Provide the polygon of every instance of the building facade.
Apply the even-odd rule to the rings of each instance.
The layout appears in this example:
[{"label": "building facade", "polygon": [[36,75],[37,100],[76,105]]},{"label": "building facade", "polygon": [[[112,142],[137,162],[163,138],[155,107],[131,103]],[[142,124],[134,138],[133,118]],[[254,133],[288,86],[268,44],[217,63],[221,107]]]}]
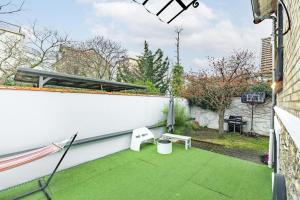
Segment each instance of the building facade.
[{"label": "building facade", "polygon": [[[289,200],[300,200],[300,19],[300,1],[290,0],[284,0],[291,19],[291,30],[283,37],[284,53],[283,82],[278,84],[280,88],[277,95],[277,105],[275,108],[275,131],[277,139],[278,151],[279,149],[277,162],[278,168],[278,172],[284,175],[286,182],[287,195]],[[286,20],[284,24],[284,30],[288,29],[287,17],[285,17]],[[285,16],[288,13],[284,13]]]},{"label": "building facade", "polygon": [[11,80],[11,78],[15,73],[17,69],[18,66],[20,66],[24,65],[24,50],[23,52],[24,44],[24,37],[21,35],[10,32],[1,31],[1,27],[0,30],[0,84],[4,84],[9,80]]},{"label": "building facade", "polygon": [[109,80],[109,66],[104,58],[100,55],[93,49],[83,49],[66,46],[62,45],[59,50],[57,61],[53,66],[56,72],[62,73],[87,77],[106,80]]},{"label": "building facade", "polygon": [[271,80],[272,78],[272,74],[273,58],[272,53],[273,55],[272,48],[272,42],[271,37],[266,37],[268,38],[262,38],[261,43],[261,47],[260,64],[260,71],[263,79],[267,80]]}]

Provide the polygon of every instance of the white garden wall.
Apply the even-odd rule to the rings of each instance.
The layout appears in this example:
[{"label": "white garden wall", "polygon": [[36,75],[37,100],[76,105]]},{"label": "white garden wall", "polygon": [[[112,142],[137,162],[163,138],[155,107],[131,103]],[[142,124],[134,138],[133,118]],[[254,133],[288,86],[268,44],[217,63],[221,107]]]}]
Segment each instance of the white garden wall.
[{"label": "white garden wall", "polygon": [[[254,125],[253,127],[255,132],[261,135],[269,135],[269,131],[271,104],[269,100],[267,103],[256,106],[254,110]],[[233,98],[231,105],[225,112],[225,118],[227,118],[231,115],[235,115],[242,116],[243,120],[247,121],[247,125],[243,127],[245,132],[249,131],[251,126],[251,106],[247,105],[248,104],[241,103],[241,99],[238,97]],[[196,122],[197,120],[201,126],[207,126],[208,128],[217,129],[219,128],[218,121],[219,118],[217,113],[194,106],[191,109],[191,113],[192,117],[196,118]],[[227,129],[227,124],[223,124],[226,131]]]},{"label": "white garden wall", "polygon": [[[15,152],[34,148],[49,144],[50,142],[63,140],[78,132],[78,139],[87,138],[136,128],[140,127],[153,125],[163,119],[162,109],[169,103],[169,98],[164,97],[144,96],[128,96],[101,94],[75,93],[40,91],[22,90],[0,89],[0,139],[1,143],[0,148],[0,155],[3,155]],[[60,169],[66,168],[129,148],[130,135],[125,135],[117,138],[109,139],[94,143],[74,147],[68,154]],[[49,174],[56,164],[59,158],[59,154],[55,154],[23,166],[0,173],[0,190],[18,184]],[[154,131],[158,135],[162,133],[162,128]],[[187,106],[187,101],[180,99],[181,103]]]}]

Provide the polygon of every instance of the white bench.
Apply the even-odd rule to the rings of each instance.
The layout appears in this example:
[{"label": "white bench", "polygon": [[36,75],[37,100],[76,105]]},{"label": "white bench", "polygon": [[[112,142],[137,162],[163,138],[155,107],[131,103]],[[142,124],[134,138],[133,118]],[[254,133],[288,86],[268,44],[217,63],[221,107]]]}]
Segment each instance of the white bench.
[{"label": "white bench", "polygon": [[166,133],[162,135],[162,138],[165,139],[169,139],[173,141],[184,141],[185,143],[185,149],[188,150],[186,149],[191,148],[191,137],[187,136],[178,135],[167,133]]}]

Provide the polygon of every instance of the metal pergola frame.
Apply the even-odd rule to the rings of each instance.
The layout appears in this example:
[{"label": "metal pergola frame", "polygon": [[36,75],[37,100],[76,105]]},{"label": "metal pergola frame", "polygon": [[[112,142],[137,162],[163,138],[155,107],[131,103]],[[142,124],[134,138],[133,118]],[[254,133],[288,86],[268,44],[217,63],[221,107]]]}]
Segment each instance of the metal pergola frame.
[{"label": "metal pergola frame", "polygon": [[143,86],[126,83],[117,82],[97,79],[65,74],[40,70],[33,69],[29,68],[18,68],[15,77],[15,81],[30,83],[35,84],[37,87],[42,88],[48,85],[55,86],[78,88],[98,90],[102,90],[112,92],[112,91],[133,90],[140,90],[147,89]]}]

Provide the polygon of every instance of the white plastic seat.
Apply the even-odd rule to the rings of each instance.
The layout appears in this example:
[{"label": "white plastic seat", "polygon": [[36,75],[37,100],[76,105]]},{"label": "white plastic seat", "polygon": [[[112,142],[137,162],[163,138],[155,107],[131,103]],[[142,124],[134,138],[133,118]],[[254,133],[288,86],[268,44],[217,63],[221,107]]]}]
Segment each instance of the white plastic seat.
[{"label": "white plastic seat", "polygon": [[135,130],[134,128],[131,139],[131,144],[130,149],[134,151],[140,151],[140,148],[141,144],[146,143],[155,143],[155,139],[153,134],[148,128],[144,127],[136,129]]}]

